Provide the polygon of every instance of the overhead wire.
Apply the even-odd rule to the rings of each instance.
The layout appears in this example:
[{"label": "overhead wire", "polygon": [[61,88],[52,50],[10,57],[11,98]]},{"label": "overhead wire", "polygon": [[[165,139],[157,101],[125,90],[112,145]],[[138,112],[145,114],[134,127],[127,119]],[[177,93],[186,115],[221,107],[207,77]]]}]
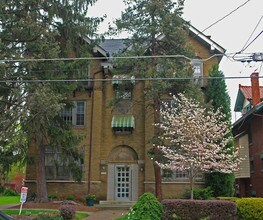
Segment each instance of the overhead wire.
[{"label": "overhead wire", "polygon": [[[2,79],[1,78],[0,83],[48,83],[55,82],[53,83],[60,82],[66,83],[89,82],[103,82],[122,81],[152,81],[167,80],[171,81],[172,80],[210,80],[210,79],[217,80],[222,80],[239,79],[243,79],[252,78],[249,76],[231,76],[213,77],[209,76],[207,77],[161,77],[135,78],[111,78],[91,79],[93,78],[87,79],[50,79],[42,80],[44,79],[34,80],[14,80]],[[259,76],[258,78],[263,78],[263,76]]]},{"label": "overhead wire", "polygon": [[[100,60],[107,59],[111,60],[116,59],[138,59],[157,58],[184,58],[190,61],[194,58],[191,58],[181,54],[176,54],[174,55],[156,55],[148,56],[144,55],[136,56],[118,56],[98,57],[83,57],[65,58],[67,57],[61,58],[31,58],[11,59],[1,59],[0,61],[0,65],[1,63],[12,62],[38,62],[57,61],[68,61],[87,60]],[[238,52],[233,52],[229,53],[224,53],[214,54],[206,58],[200,59],[202,61],[207,61],[217,56],[229,56],[233,54],[235,54]],[[243,55],[250,55],[253,53],[243,53]]]},{"label": "overhead wire", "polygon": [[249,1],[252,1],[250,0],[248,0],[236,8],[226,15],[216,21],[210,25],[206,28],[201,31],[202,33],[206,31],[206,30],[210,28],[224,19],[236,11],[240,8],[247,4]]},{"label": "overhead wire", "polygon": [[255,32],[261,21],[263,17],[262,15],[261,17],[253,30],[248,39],[241,50],[240,51],[241,54],[247,47],[246,47],[249,41]]},{"label": "overhead wire", "polygon": [[263,33],[263,29],[250,43],[242,50],[246,50],[258,37]]}]

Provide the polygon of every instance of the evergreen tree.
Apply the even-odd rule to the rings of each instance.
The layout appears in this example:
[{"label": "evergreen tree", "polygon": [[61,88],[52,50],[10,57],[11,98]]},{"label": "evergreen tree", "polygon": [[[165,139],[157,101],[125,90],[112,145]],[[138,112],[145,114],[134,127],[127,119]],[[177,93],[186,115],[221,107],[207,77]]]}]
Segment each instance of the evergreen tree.
[{"label": "evergreen tree", "polygon": [[[122,14],[120,19],[117,19],[115,23],[117,28],[115,31],[120,32],[127,32],[130,36],[126,43],[126,50],[121,53],[122,56],[140,56],[145,55],[150,57],[143,59],[127,59],[119,60],[114,64],[116,68],[115,73],[128,73],[132,76],[146,78],[175,78],[192,76],[192,70],[189,61],[186,57],[192,57],[192,49],[186,46],[186,37],[188,33],[188,24],[181,18],[184,4],[183,0],[178,1],[166,0],[125,0],[126,8]],[[155,122],[159,121],[160,115],[156,110],[160,108],[161,97],[165,94],[175,94],[183,91],[198,91],[197,87],[194,86],[191,81],[187,80],[183,81],[169,80],[154,80],[145,82],[145,91],[146,103],[148,103],[150,111],[154,113],[153,117]],[[154,146],[150,153],[153,158],[155,178],[155,184],[156,196],[160,201],[162,197],[161,192],[161,175],[160,168],[155,161],[161,160],[160,152]],[[163,55],[174,55],[179,54],[177,58],[157,57]],[[153,135],[157,135],[158,130],[156,128]],[[155,138],[153,137],[152,143]],[[193,93],[198,94],[198,92]]]},{"label": "evergreen tree", "polygon": [[[223,72],[218,69],[218,65],[214,65],[211,70],[209,74],[210,77],[215,77],[215,79],[209,79],[205,92],[206,102],[211,104],[211,105],[215,112],[217,109],[221,108],[221,112],[226,116],[221,120],[223,120],[229,123],[229,127],[231,124],[231,115],[230,98],[228,93],[226,84],[224,80],[224,76]],[[234,190],[234,174],[228,174],[215,172],[213,173],[206,174],[205,179],[206,186],[210,186],[213,191],[215,196],[233,196]],[[231,141],[228,145],[229,148],[232,147],[233,143]],[[227,136],[231,136],[230,132]]]},{"label": "evergreen tree", "polygon": [[[76,83],[58,82],[47,83],[45,80],[61,80],[87,78],[88,64],[86,60],[68,61],[62,60],[53,61],[52,59],[72,57],[77,57],[88,56],[88,52],[91,46],[84,42],[83,37],[96,37],[97,26],[102,19],[100,18],[88,18],[87,13],[88,7],[93,4],[96,0],[73,1],[69,0],[60,0],[56,1],[50,0],[45,1],[35,0],[4,0],[0,2],[0,48],[1,50],[0,59],[5,61],[0,62],[0,77],[2,81],[0,87],[0,94],[1,98],[0,105],[1,110],[0,117],[1,136],[0,145],[4,152],[10,144],[15,142],[10,134],[16,133],[18,125],[21,125],[21,130],[28,138],[29,143],[36,146],[37,153],[35,161],[37,178],[36,180],[38,201],[42,202],[47,201],[47,191],[44,166],[44,156],[46,144],[53,146],[60,147],[64,155],[70,155],[74,159],[69,167],[73,169],[77,180],[81,179],[81,173],[79,170],[78,161],[81,156],[75,147],[80,138],[74,135],[70,127],[61,122],[58,116],[58,112],[66,105],[71,105],[67,99],[78,86]],[[50,59],[41,61],[35,59]],[[16,149],[9,148],[14,152]],[[21,149],[20,145],[17,149]]]}]

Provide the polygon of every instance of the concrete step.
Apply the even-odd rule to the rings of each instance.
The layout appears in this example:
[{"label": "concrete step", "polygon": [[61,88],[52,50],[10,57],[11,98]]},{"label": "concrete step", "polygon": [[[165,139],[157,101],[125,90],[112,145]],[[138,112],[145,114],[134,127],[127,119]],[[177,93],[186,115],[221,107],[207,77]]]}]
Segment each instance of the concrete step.
[{"label": "concrete step", "polygon": [[99,204],[95,204],[94,206],[99,209],[102,210],[110,210],[108,209],[117,210],[129,210],[136,202],[133,201],[129,202],[125,202],[109,201],[100,201]]}]

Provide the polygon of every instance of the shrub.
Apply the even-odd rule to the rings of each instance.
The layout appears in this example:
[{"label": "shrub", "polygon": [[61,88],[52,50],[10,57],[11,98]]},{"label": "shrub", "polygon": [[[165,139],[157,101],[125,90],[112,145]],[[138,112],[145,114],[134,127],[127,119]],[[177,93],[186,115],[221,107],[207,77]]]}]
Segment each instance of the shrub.
[{"label": "shrub", "polygon": [[225,200],[229,201],[236,202],[236,200],[240,199],[237,197],[217,197],[217,199],[221,200]]},{"label": "shrub", "polygon": [[244,220],[263,220],[263,198],[244,198],[236,200],[238,216],[239,219]]},{"label": "shrub", "polygon": [[4,186],[0,186],[0,194],[1,194],[5,191],[5,187]]},{"label": "shrub", "polygon": [[221,196],[233,196],[234,194],[234,174],[230,174],[222,173],[214,172],[216,173],[210,173],[205,175],[205,186],[210,186],[214,193],[215,198],[216,197]]},{"label": "shrub", "polygon": [[18,194],[18,193],[11,189],[6,189],[6,191],[2,194],[5,196],[17,196]]},{"label": "shrub", "polygon": [[136,204],[132,206],[132,207],[128,214],[123,217],[124,218],[119,218],[119,220],[144,220],[157,220],[161,219],[162,211],[162,206],[161,204],[152,193],[144,193],[138,200]]},{"label": "shrub", "polygon": [[202,200],[204,201],[198,200],[163,200],[162,203],[164,209],[162,217],[163,220],[183,219],[185,220],[200,219],[219,220],[223,220],[228,219],[235,220],[237,216],[236,203],[228,201],[212,200]]},{"label": "shrub", "polygon": [[70,200],[73,201],[74,199],[75,198],[71,195],[67,195],[66,198],[66,200]]},{"label": "shrub", "polygon": [[76,209],[74,205],[64,204],[66,205],[61,205],[59,209],[60,214],[64,220],[70,220],[74,218],[76,211]]},{"label": "shrub", "polygon": [[57,199],[58,198],[57,195],[53,194],[48,195],[48,198],[51,199]]},{"label": "shrub", "polygon": [[[194,199],[197,200],[208,200],[213,199],[213,192],[211,188],[212,187],[207,187],[205,188],[194,188],[193,192],[194,196]],[[184,199],[190,199],[191,195],[191,191],[190,190],[186,190],[183,196]]]}]

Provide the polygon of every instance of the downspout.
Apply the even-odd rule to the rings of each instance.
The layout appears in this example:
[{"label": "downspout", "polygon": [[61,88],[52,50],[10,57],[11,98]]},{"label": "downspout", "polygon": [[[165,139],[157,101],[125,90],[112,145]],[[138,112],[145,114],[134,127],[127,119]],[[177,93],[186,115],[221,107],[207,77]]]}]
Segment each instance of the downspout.
[{"label": "downspout", "polygon": [[91,97],[92,101],[91,106],[91,111],[90,128],[90,132],[89,149],[89,155],[88,172],[88,193],[91,193],[91,166],[92,150],[92,143],[93,127],[93,120],[94,104],[94,95],[95,79],[95,75],[102,72],[102,70],[98,70],[100,71],[95,72],[92,79],[92,84]]}]

